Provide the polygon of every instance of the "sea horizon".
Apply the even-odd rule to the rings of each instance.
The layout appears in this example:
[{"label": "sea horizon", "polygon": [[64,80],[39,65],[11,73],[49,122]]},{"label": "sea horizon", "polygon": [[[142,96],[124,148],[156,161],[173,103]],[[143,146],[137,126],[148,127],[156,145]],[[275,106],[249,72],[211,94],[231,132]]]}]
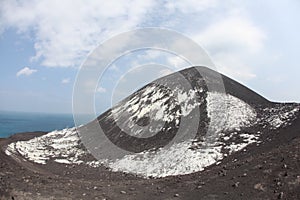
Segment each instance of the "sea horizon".
[{"label": "sea horizon", "polygon": [[55,113],[39,112],[17,111],[0,110],[0,138],[6,138],[12,135],[19,133],[30,132],[41,131],[48,132],[61,129],[74,127],[75,125],[73,118],[73,113]]}]

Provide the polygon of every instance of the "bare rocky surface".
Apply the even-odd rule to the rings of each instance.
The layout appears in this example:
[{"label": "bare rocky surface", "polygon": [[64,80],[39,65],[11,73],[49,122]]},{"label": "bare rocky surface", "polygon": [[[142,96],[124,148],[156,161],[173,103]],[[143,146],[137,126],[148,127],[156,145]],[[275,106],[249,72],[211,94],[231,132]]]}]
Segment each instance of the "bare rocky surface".
[{"label": "bare rocky surface", "polygon": [[[249,146],[246,152],[237,153],[223,160],[221,164],[211,166],[202,172],[187,175],[153,179],[140,178],[132,175],[121,173],[111,172],[107,169],[98,169],[76,165],[55,164],[47,166],[37,165],[24,160],[17,161],[6,155],[2,150],[0,154],[1,161],[0,168],[0,189],[1,199],[300,199],[300,121],[298,120],[293,125],[275,133],[270,133],[270,141],[259,146]],[[26,138],[31,133],[25,133],[5,140],[1,140],[1,147],[3,147],[9,142],[20,139],[24,136]],[[34,133],[33,135],[44,133]]]}]

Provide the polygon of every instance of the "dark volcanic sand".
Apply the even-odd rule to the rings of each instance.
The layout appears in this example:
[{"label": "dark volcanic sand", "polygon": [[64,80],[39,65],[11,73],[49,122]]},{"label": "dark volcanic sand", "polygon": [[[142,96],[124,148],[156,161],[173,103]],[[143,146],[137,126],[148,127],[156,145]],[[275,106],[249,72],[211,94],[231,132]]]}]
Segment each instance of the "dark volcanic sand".
[{"label": "dark volcanic sand", "polygon": [[300,199],[300,119],[298,115],[298,118],[292,125],[285,128],[264,134],[263,142],[260,146],[252,145],[248,146],[246,151],[242,151],[234,154],[226,158],[218,165],[209,166],[205,171],[188,175],[155,179],[145,179],[122,173],[114,173],[104,168],[92,168],[82,165],[67,165],[55,163],[51,163],[46,165],[41,165],[21,160],[17,161],[5,154],[3,150],[4,146],[12,141],[23,140],[27,140],[37,135],[46,134],[41,132],[17,134],[8,139],[0,140],[1,149],[0,154],[0,199],[265,199]]}]

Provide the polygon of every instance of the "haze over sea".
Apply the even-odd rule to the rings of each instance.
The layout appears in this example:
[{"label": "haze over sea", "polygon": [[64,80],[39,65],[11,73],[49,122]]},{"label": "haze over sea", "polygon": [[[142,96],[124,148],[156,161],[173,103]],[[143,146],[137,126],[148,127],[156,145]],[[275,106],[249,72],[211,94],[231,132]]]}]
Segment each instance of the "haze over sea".
[{"label": "haze over sea", "polygon": [[60,114],[38,113],[20,112],[8,111],[0,111],[0,138],[8,137],[13,134],[23,132],[44,131],[48,132],[49,131],[57,130],[70,127],[74,127],[74,123],[72,114]]}]

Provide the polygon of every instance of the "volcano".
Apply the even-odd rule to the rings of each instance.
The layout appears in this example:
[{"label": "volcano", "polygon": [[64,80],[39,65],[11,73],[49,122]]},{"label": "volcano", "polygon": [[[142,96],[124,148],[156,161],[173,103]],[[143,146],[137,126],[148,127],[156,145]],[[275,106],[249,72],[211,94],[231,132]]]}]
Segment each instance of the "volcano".
[{"label": "volcano", "polygon": [[300,199],[300,159],[299,154],[300,134],[300,105],[295,103],[277,103],[271,102],[241,84],[217,72],[205,67],[192,67],[158,79],[144,86],[86,125],[68,129],[54,131],[49,133],[39,132],[17,134],[1,141],[0,196],[4,199],[126,199],[277,199]]}]

